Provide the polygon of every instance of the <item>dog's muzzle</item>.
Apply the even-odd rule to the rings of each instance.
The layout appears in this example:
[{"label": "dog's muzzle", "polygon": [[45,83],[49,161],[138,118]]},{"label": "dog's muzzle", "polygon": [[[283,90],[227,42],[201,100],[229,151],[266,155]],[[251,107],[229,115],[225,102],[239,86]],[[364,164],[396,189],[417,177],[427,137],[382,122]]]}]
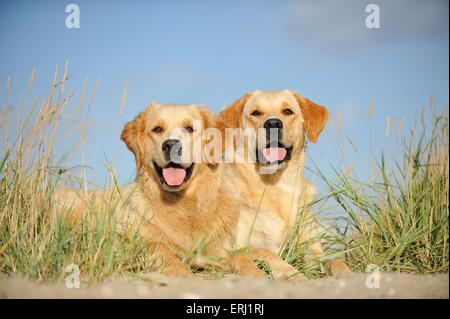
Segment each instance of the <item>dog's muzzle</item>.
[{"label": "dog's muzzle", "polygon": [[285,146],[281,141],[283,137],[283,123],[280,119],[276,118],[269,118],[264,122],[263,127],[266,132],[266,140],[269,141],[264,148],[257,149],[257,161],[262,164],[280,164],[285,161],[290,160],[292,152],[292,146],[290,147]]},{"label": "dog's muzzle", "polygon": [[164,141],[162,145],[162,150],[164,158],[167,161],[171,161],[176,163],[180,163],[181,161],[182,149],[182,144],[180,140],[174,139],[169,139],[165,141]]},{"label": "dog's muzzle", "polygon": [[270,164],[268,165],[276,164],[280,164],[291,159],[292,152],[293,146],[287,147],[282,143],[278,141],[273,141],[268,143],[265,147],[261,149],[257,149],[257,161],[262,164]]},{"label": "dog's muzzle", "polygon": [[172,162],[170,162],[164,167],[159,166],[156,162],[153,162],[154,167],[162,184],[163,183],[170,187],[174,187],[175,188],[180,186],[189,180],[191,176],[193,171],[194,163],[187,167],[183,167],[182,165]]}]

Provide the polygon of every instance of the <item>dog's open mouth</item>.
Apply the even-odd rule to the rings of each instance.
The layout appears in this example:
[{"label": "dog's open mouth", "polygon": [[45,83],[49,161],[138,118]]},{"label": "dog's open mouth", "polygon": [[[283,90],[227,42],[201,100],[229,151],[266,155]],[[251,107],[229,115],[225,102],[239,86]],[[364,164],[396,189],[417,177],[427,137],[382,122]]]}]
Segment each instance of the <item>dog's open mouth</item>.
[{"label": "dog's open mouth", "polygon": [[259,150],[258,153],[258,158],[257,156],[259,162],[265,164],[281,164],[282,162],[290,160],[292,151],[292,147],[285,147],[281,142],[273,143],[273,142],[268,144],[265,148]]},{"label": "dog's open mouth", "polygon": [[157,165],[156,162],[152,162],[161,181],[171,187],[175,187],[179,186],[188,181],[192,174],[194,164],[191,164],[189,167],[185,168],[179,164],[171,162],[165,167],[163,168]]}]

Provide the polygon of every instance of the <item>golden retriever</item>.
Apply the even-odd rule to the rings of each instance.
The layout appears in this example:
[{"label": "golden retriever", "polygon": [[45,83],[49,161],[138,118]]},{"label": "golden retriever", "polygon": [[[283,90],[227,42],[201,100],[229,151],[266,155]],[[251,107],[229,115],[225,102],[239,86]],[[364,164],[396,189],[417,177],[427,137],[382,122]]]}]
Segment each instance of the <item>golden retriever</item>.
[{"label": "golden retriever", "polygon": [[[118,210],[122,219],[129,224],[136,225],[143,223],[139,233],[148,241],[149,253],[161,256],[162,263],[160,271],[168,275],[177,276],[188,275],[188,271],[180,259],[195,248],[203,247],[202,256],[220,256],[219,263],[233,271],[247,276],[260,277],[264,275],[248,255],[240,253],[231,253],[238,216],[234,199],[228,194],[233,185],[226,183],[228,179],[224,178],[224,166],[214,161],[214,154],[209,154],[212,160],[206,161],[206,154],[198,161],[194,161],[192,145],[199,141],[203,145],[215,142],[196,131],[218,127],[216,116],[210,111],[199,105],[159,104],[153,103],[135,118],[126,124],[120,137],[135,157],[137,176],[135,183],[124,187],[121,191],[123,199]],[[57,201],[73,206],[80,216],[85,208],[75,192],[68,190],[59,190],[56,195]],[[90,200],[99,201],[108,197],[107,191],[97,191],[88,193]],[[197,129],[195,121],[200,125]],[[202,147],[203,152],[208,148]]]},{"label": "golden retriever", "polygon": [[[227,165],[227,174],[233,181],[236,198],[240,198],[240,215],[236,237],[236,246],[247,247],[265,257],[272,269],[276,269],[278,276],[290,276],[298,273],[297,269],[285,263],[278,257],[286,242],[293,234],[299,243],[310,242],[308,258],[314,259],[324,255],[318,235],[316,225],[309,210],[303,210],[304,206],[312,201],[314,196],[314,187],[303,178],[306,139],[315,144],[327,121],[328,112],[325,108],[289,90],[282,91],[254,91],[246,94],[220,113],[219,122],[228,128],[255,129],[257,136],[253,148],[249,145],[249,140],[235,135],[230,147],[227,151],[233,153],[233,160],[239,163]],[[335,260],[329,263],[333,274],[351,272],[343,261]],[[245,144],[245,153],[236,153],[238,143]],[[255,161],[248,161],[253,153]],[[303,224],[299,228],[298,223]]]}]

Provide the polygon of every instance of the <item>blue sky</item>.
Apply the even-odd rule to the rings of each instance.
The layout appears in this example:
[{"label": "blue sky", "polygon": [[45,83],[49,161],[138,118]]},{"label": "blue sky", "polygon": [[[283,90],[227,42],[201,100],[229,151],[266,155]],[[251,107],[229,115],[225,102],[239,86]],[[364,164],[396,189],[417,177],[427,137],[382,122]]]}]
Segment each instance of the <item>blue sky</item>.
[{"label": "blue sky", "polygon": [[[387,116],[405,119],[405,129],[411,124],[420,108],[427,105],[431,93],[437,106],[444,107],[449,101],[448,1],[389,0],[385,1],[341,0],[303,1],[242,1],[0,1],[0,80],[0,100],[4,105],[6,77],[11,76],[11,105],[13,112],[21,96],[25,94],[32,68],[36,68],[36,77],[31,96],[43,96],[48,93],[56,63],[61,67],[69,60],[70,88],[76,93],[73,103],[77,104],[83,81],[88,77],[88,93],[99,78],[100,82],[89,116],[90,123],[85,150],[87,166],[94,167],[96,182],[102,186],[106,173],[103,168],[104,154],[112,160],[121,183],[129,181],[134,175],[134,157],[118,139],[124,123],[146,107],[150,101],[206,104],[217,112],[224,104],[233,102],[245,92],[254,89],[269,90],[289,88],[328,108],[334,117],[340,112],[345,135],[351,138],[359,149],[360,157],[348,150],[348,160],[364,171],[368,160],[369,130],[368,110],[370,102],[374,98],[373,146],[375,155],[382,148],[393,153],[399,150],[384,135]],[[337,162],[335,132],[329,125],[318,143],[309,147],[309,154],[327,173],[330,165]],[[70,3],[79,4],[81,29],[65,28],[65,6]],[[380,6],[381,29],[367,29],[365,8],[371,2]],[[124,84],[128,82],[128,94],[123,115],[118,115]],[[80,164],[79,156],[72,156],[68,164]],[[71,143],[61,136],[60,150]]]}]

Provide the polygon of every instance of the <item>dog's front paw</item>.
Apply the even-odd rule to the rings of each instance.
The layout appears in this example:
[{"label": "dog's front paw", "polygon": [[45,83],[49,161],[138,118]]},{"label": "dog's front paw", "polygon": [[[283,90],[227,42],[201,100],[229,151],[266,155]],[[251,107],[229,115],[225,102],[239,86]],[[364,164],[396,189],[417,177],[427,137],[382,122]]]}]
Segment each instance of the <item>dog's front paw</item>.
[{"label": "dog's front paw", "polygon": [[346,263],[340,260],[332,260],[334,261],[330,261],[329,264],[330,269],[333,276],[339,276],[351,274],[353,273]]},{"label": "dog's front paw", "polygon": [[300,273],[298,269],[286,263],[284,263],[279,265],[274,269],[272,269],[272,274],[274,278],[274,279],[286,281],[291,282],[301,282],[306,280],[307,278],[301,273]]}]

